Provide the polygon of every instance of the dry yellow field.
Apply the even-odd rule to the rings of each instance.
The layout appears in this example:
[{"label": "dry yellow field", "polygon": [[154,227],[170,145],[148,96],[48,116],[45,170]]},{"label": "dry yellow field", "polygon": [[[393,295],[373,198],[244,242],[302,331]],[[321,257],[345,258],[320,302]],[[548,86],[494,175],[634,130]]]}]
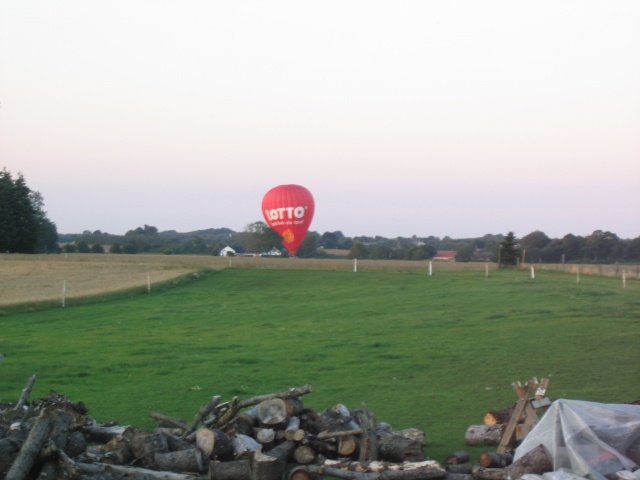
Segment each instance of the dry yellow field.
[{"label": "dry yellow field", "polygon": [[[154,283],[170,280],[194,272],[197,267],[185,265],[154,262],[132,261],[123,262],[105,255],[101,258],[91,255],[83,256],[79,255],[3,255],[0,259],[0,306],[44,302],[82,297],[138,287],[153,287]],[[145,260],[142,255],[138,260]]]}]

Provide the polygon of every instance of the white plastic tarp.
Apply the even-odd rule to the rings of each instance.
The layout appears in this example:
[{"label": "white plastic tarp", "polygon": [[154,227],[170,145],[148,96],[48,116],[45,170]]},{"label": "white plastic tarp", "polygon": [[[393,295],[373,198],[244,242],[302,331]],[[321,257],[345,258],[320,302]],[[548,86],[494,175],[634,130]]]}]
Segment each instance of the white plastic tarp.
[{"label": "white plastic tarp", "polygon": [[514,461],[542,443],[546,447],[552,459],[554,470],[565,469],[584,477],[602,480],[606,478],[615,478],[615,473],[622,470],[632,471],[638,469],[640,464],[640,405],[624,404],[604,404],[585,401],[560,399],[553,402],[542,418],[526,437],[515,452]]}]

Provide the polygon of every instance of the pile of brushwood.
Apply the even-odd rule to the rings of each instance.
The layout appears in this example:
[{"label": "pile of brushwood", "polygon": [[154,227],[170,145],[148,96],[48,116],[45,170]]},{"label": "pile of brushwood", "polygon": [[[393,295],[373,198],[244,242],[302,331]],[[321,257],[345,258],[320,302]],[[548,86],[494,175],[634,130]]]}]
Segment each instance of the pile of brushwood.
[{"label": "pile of brushwood", "polygon": [[[0,477],[8,480],[49,479],[109,480],[116,479],[154,480],[158,479],[175,480],[203,479],[220,480],[315,480],[327,477],[361,480],[409,480],[445,478],[452,480],[472,480],[472,472],[455,471],[454,461],[444,469],[436,462],[424,458],[425,434],[417,429],[393,431],[389,424],[376,422],[375,414],[363,404],[353,411],[340,403],[319,413],[303,405],[302,397],[313,390],[309,384],[279,392],[242,399],[235,397],[224,403],[218,395],[201,407],[190,423],[154,411],[149,415],[159,423],[154,430],[145,430],[112,422],[99,424],[89,416],[84,403],[75,403],[55,391],[43,398],[27,401],[35,375],[26,386],[19,401],[14,404],[0,404]],[[510,466],[501,470],[503,477],[517,478],[517,472]]]}]

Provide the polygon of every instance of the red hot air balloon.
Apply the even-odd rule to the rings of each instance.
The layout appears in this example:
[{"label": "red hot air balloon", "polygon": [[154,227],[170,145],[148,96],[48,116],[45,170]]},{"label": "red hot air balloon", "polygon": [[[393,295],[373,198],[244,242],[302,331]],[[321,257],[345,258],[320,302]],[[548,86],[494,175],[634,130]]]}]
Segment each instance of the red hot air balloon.
[{"label": "red hot air balloon", "polygon": [[315,206],[313,196],[306,188],[298,185],[290,184],[275,187],[266,193],[262,201],[262,211],[267,224],[281,235],[284,245],[291,255],[295,255],[307,232],[313,218]]}]

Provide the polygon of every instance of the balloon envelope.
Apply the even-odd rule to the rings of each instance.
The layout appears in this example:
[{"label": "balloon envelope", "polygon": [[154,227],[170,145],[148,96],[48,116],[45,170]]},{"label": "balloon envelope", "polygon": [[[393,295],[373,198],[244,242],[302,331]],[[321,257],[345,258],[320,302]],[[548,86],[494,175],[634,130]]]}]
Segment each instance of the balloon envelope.
[{"label": "balloon envelope", "polygon": [[290,184],[275,187],[266,193],[262,201],[262,209],[264,217],[268,225],[279,233],[283,240],[283,244],[291,255],[295,255],[307,232],[313,218],[315,206],[313,197],[307,188],[298,185]]}]

